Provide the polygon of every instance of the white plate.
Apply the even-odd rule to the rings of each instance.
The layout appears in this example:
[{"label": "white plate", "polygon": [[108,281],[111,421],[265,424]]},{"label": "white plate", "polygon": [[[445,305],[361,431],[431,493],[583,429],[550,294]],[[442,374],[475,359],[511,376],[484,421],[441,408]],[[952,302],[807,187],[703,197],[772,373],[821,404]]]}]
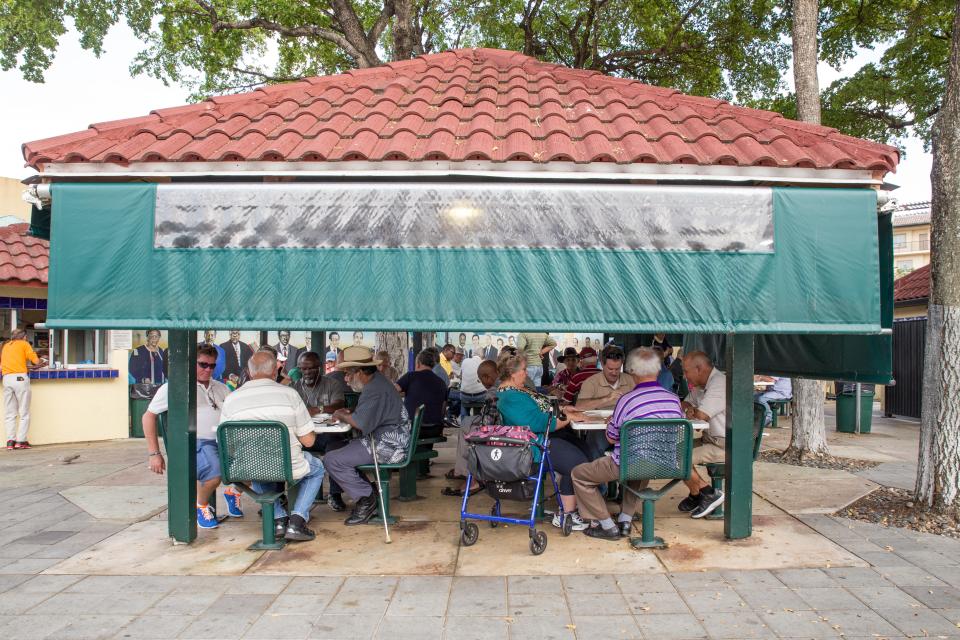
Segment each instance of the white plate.
[{"label": "white plate", "polygon": [[319,413],[312,417],[313,422],[318,423],[324,423],[328,421],[332,416],[332,414],[326,413]]}]

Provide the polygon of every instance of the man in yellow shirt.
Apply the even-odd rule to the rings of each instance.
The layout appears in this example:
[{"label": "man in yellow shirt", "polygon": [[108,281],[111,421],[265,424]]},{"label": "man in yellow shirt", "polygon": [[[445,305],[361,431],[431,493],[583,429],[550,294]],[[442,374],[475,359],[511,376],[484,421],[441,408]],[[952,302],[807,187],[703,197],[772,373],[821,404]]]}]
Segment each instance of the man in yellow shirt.
[{"label": "man in yellow shirt", "polygon": [[22,329],[16,329],[12,332],[11,339],[4,344],[0,356],[0,371],[2,371],[5,420],[7,439],[6,446],[7,450],[31,448],[27,439],[30,417],[29,412],[31,397],[28,369],[41,365],[41,360],[26,340],[26,332]]},{"label": "man in yellow shirt", "polygon": [[453,370],[452,360],[453,360],[455,353],[455,349],[454,345],[449,343],[444,345],[444,346],[440,353],[439,363],[449,378]]}]

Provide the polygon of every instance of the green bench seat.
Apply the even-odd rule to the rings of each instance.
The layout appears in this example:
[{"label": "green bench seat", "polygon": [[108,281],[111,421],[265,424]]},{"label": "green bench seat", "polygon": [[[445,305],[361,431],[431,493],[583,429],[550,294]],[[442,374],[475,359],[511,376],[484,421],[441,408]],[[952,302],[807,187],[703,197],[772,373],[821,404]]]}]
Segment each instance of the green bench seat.
[{"label": "green bench seat", "polygon": [[255,492],[249,484],[253,482],[283,482],[288,490],[299,482],[293,478],[290,451],[289,430],[283,423],[272,421],[228,421],[219,425],[217,435],[222,483],[232,484],[255,500],[262,508],[262,539],[247,548],[252,550],[279,549],[285,545],[285,540],[276,540],[274,529],[274,501],[282,495],[284,491]]},{"label": "green bench seat", "polygon": [[[654,535],[654,511],[657,501],[669,492],[679,482],[689,477],[692,465],[693,447],[693,426],[688,419],[651,419],[647,420],[629,420],[620,429],[620,485],[624,491],[629,491],[642,500],[641,530],[640,537],[630,537],[630,545],[636,549],[662,548],[666,546],[663,540]],[[670,480],[661,489],[634,489],[627,483],[645,480]]]},{"label": "green bench seat", "polygon": [[[382,523],[385,519],[389,525],[396,522],[396,518],[390,514],[390,473],[394,471],[398,472],[400,476],[401,497],[407,499],[416,498],[416,482],[418,471],[418,465],[421,460],[426,460],[438,456],[437,452],[432,450],[418,451],[419,434],[423,411],[422,404],[417,410],[413,420],[410,438],[410,442],[405,458],[399,462],[388,464],[379,464],[380,479],[383,495],[384,512],[371,518],[370,523]],[[374,464],[360,465],[358,469],[365,472],[376,473]]]},{"label": "green bench seat", "polygon": [[[630,544],[635,548],[662,548],[666,546],[663,540],[654,534],[655,502],[671,490],[676,484],[690,476],[692,465],[693,429],[690,421],[683,419],[648,419],[644,420],[630,420],[621,427],[620,476],[619,481],[623,491],[630,491],[642,501],[642,518],[641,537],[630,537]],[[647,488],[636,490],[629,486],[630,481],[670,480],[660,489]]]},{"label": "green bench seat", "polygon": [[790,415],[790,410],[792,402],[792,398],[769,400],[767,402],[771,409],[772,415],[772,419],[771,428],[779,428],[778,423],[778,415],[782,416],[786,416]]}]

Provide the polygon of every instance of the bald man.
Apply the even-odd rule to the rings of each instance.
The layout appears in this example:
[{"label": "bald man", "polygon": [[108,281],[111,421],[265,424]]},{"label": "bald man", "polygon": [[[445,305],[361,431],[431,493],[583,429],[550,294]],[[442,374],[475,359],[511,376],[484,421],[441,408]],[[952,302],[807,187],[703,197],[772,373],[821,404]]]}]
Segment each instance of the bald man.
[{"label": "bald man", "polygon": [[696,445],[693,452],[693,466],[690,477],[685,482],[690,492],[689,496],[678,504],[679,511],[690,513],[692,518],[703,518],[723,503],[724,496],[722,491],[712,489],[711,484],[699,474],[696,467],[708,463],[724,462],[725,455],[726,411],[726,380],[723,372],[715,368],[707,355],[701,351],[695,351],[683,356],[683,372],[691,391],[681,406],[688,419],[705,421],[709,423],[708,429],[702,433],[701,439]]}]

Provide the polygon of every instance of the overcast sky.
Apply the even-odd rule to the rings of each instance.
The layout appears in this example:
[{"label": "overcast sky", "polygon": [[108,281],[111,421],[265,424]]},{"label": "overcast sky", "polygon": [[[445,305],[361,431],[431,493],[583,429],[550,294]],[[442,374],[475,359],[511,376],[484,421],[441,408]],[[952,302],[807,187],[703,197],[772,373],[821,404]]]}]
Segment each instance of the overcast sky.
[{"label": "overcast sky", "polygon": [[[92,53],[81,49],[75,36],[64,38],[54,64],[47,73],[45,85],[24,81],[17,70],[0,72],[0,94],[7,97],[0,102],[0,119],[4,124],[0,129],[0,176],[23,178],[33,174],[33,170],[24,167],[20,145],[24,142],[85,129],[92,123],[143,115],[157,108],[173,106],[185,103],[188,92],[180,87],[166,87],[160,81],[144,77],[131,78],[127,67],[142,45],[126,27],[114,27],[106,38],[104,55],[98,60]],[[916,139],[907,143],[907,153],[896,174],[888,176],[887,181],[902,186],[893,194],[901,203],[929,199],[931,159]],[[839,74],[822,64],[821,85],[826,86]],[[866,53],[847,66],[854,69],[875,54]]]}]

